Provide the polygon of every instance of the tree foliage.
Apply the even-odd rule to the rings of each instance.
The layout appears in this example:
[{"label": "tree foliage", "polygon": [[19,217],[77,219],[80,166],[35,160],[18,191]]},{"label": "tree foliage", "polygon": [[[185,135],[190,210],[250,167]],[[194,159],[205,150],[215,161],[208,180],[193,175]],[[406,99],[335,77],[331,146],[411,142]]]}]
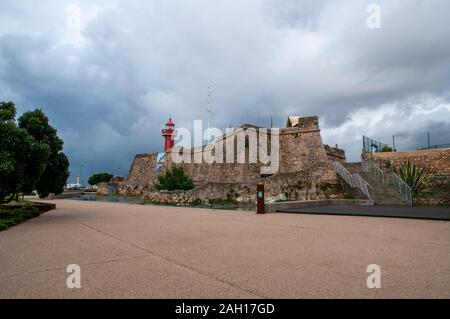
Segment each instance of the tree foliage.
[{"label": "tree foliage", "polygon": [[32,154],[35,154],[34,159],[35,166],[38,164],[37,158],[46,158],[44,165],[38,180],[33,181],[36,189],[40,197],[47,197],[50,193],[59,194],[63,192],[63,188],[69,176],[69,162],[67,156],[62,152],[63,146],[63,141],[57,136],[57,130],[50,125],[47,117],[42,110],[38,109],[24,113],[18,120],[19,127],[25,129],[31,135],[34,140],[35,144]]},{"label": "tree foliage", "polygon": [[16,111],[15,104],[12,102],[0,102],[0,122],[10,121],[14,121],[16,115]]},{"label": "tree foliage", "polygon": [[158,176],[158,181],[155,185],[157,190],[170,190],[168,191],[177,190],[189,190],[193,188],[193,183],[191,179],[186,175],[183,166],[175,166],[171,169],[168,169],[162,174]]},{"label": "tree foliage", "polygon": [[0,202],[6,198],[6,202],[12,200],[27,183],[27,175],[30,164],[28,162],[28,155],[30,154],[32,145],[32,139],[25,130],[21,129],[11,120],[0,121]]},{"label": "tree foliage", "polygon": [[104,182],[108,182],[113,178],[113,174],[112,174],[104,172],[102,173],[97,173],[93,175],[89,178],[88,183],[91,185],[97,185],[100,183]]},{"label": "tree foliage", "polygon": [[40,197],[47,197],[51,193],[55,194],[59,194],[63,193],[65,185],[69,176],[69,161],[66,155],[61,152],[59,152],[52,155],[49,160],[47,164],[46,168],[36,185],[36,189]]},{"label": "tree foliage", "polygon": [[15,120],[16,110],[14,102],[0,102],[0,201],[10,201],[20,193],[28,193],[36,189],[41,197],[45,197],[52,193],[58,194],[63,192],[63,188],[69,175],[69,163],[66,155],[62,152],[63,142],[57,135],[57,131],[50,125],[47,117],[42,110],[37,109],[23,114],[18,120],[18,125]]}]

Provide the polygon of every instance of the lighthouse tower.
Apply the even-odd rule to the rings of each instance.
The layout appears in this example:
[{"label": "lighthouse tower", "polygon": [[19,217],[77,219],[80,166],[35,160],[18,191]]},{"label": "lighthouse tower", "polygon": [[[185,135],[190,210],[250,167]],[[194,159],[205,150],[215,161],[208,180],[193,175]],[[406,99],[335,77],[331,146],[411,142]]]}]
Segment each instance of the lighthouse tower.
[{"label": "lighthouse tower", "polygon": [[174,128],[175,124],[173,123],[171,118],[170,117],[167,123],[166,121],[165,127],[166,128],[162,129],[162,137],[163,135],[165,141],[164,146],[164,151],[166,152],[173,148],[174,144],[174,140],[173,138],[175,134]]}]

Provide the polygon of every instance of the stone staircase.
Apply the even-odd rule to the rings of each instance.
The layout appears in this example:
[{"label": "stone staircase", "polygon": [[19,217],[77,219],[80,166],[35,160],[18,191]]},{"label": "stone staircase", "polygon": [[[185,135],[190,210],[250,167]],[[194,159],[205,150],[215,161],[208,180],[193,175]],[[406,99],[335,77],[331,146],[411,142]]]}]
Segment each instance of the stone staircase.
[{"label": "stone staircase", "polygon": [[371,187],[369,191],[371,196],[374,201],[375,205],[392,206],[410,206],[410,203],[400,194],[392,187],[387,185],[384,185],[377,180],[370,174],[363,171],[361,163],[357,162],[358,163],[348,163],[344,164],[344,165],[350,173],[359,174]]}]

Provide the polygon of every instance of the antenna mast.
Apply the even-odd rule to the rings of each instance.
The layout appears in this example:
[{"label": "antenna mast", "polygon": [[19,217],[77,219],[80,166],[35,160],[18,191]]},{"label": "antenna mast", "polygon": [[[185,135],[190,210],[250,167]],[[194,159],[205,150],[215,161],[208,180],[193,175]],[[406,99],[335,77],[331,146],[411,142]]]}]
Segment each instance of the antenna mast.
[{"label": "antenna mast", "polygon": [[209,131],[211,118],[212,111],[211,94],[211,89],[209,85],[208,88],[208,94],[207,105],[208,103],[207,110],[207,127],[208,129],[207,140],[208,138],[207,142],[209,145],[210,139],[210,135]]}]

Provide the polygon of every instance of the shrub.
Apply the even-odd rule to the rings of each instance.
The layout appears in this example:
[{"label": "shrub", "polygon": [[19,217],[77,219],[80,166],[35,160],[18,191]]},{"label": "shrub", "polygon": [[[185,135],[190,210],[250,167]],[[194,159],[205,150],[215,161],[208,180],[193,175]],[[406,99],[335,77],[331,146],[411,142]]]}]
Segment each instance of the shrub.
[{"label": "shrub", "polygon": [[386,169],[390,169],[392,166],[392,162],[389,160],[388,159],[385,163],[385,167]]},{"label": "shrub", "polygon": [[186,175],[183,167],[179,166],[175,166],[171,169],[168,169],[162,174],[158,176],[158,181],[155,185],[156,190],[166,190],[170,191],[177,190],[188,190],[193,189],[193,183],[191,179]]},{"label": "shrub", "polygon": [[4,230],[8,228],[21,223],[27,220],[40,215],[40,211],[36,208],[29,205],[25,205],[19,208],[8,210],[0,210],[0,231]]},{"label": "shrub", "polygon": [[382,147],[381,152],[391,152],[394,150],[389,146],[386,145]]},{"label": "shrub", "polygon": [[412,191],[412,195],[414,196],[421,192],[426,186],[425,181],[426,176],[425,169],[418,167],[413,164],[409,160],[394,168],[394,172],[410,187]]}]

